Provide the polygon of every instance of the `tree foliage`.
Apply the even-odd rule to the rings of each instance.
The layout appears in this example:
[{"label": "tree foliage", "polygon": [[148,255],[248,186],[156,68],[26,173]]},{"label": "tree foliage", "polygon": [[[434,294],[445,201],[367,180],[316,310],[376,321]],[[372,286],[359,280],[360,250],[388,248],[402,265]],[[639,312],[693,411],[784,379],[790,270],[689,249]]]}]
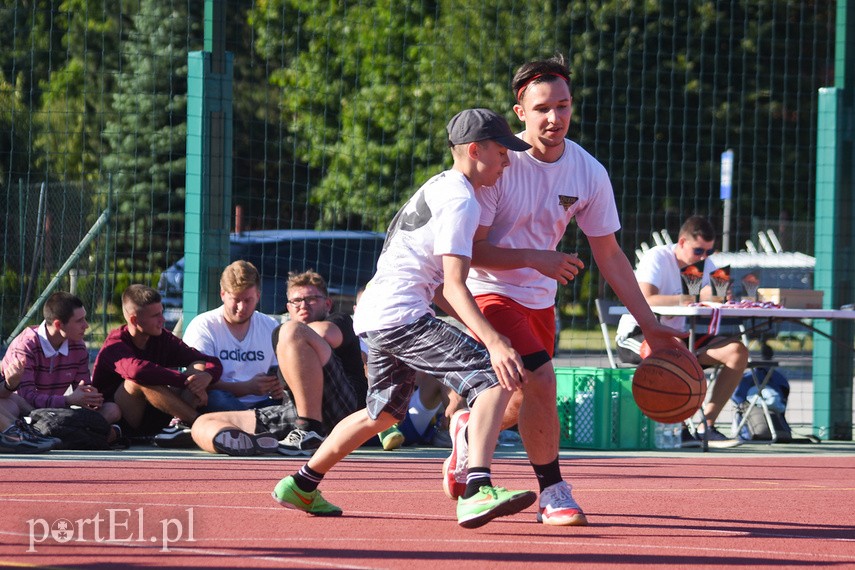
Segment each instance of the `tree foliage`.
[{"label": "tree foliage", "polygon": [[[132,18],[133,26],[122,48],[123,65],[112,100],[112,114],[105,127],[105,135],[111,148],[104,158],[104,169],[112,174],[116,196],[116,239],[125,259],[146,263],[149,268],[167,251],[180,249],[183,237],[183,205],[185,176],[187,41],[189,14],[185,13],[183,3],[170,4],[157,0],[142,0],[138,11]],[[134,262],[130,268],[139,269]]]},{"label": "tree foliage", "polygon": [[[736,157],[734,188],[738,220],[784,216],[812,220],[817,88],[831,84],[835,2],[779,0],[678,1],[670,0],[555,0],[472,2],[445,0],[235,0],[227,3],[227,48],[235,54],[234,202],[244,206],[249,227],[337,227],[383,229],[399,206],[426,178],[449,165],[444,128],[448,118],[463,107],[486,106],[502,112],[516,126],[509,83],[519,63],[560,52],[570,56],[574,85],[574,118],[570,134],[609,168],[626,228],[622,238],[628,250],[660,224],[670,228],[689,212],[719,216],[718,184],[720,152],[733,147]],[[187,51],[202,49],[202,3],[179,0],[0,0],[0,183],[9,188],[18,181],[85,181],[104,191],[108,173],[114,176],[121,250],[116,254],[117,265],[162,266],[181,255]],[[104,192],[93,195],[93,216],[104,206]],[[569,248],[585,247],[573,235]]]},{"label": "tree foliage", "polygon": [[[803,155],[812,145],[814,115],[796,109],[815,109],[817,88],[827,83],[830,43],[815,40],[818,33],[828,34],[833,2],[794,3],[775,0],[746,0],[721,3],[632,0],[515,3],[502,1],[483,5],[456,2],[384,1],[341,3],[269,0],[258,2],[250,20],[258,36],[256,47],[261,54],[286,53],[284,65],[270,72],[270,80],[282,89],[282,102],[299,159],[319,172],[310,185],[310,201],[323,208],[322,225],[382,227],[413,188],[446,164],[443,126],[452,114],[463,107],[491,106],[509,115],[513,99],[507,87],[516,66],[527,60],[561,51],[570,55],[574,80],[574,123],[571,135],[609,167],[621,208],[640,215],[639,226],[669,225],[696,211],[718,216],[718,167],[721,151],[733,146],[737,155],[737,203],[741,216],[811,215],[800,204],[813,179],[813,159]],[[627,238],[637,244],[638,234]]]},{"label": "tree foliage", "polygon": [[[512,61],[520,61],[531,46],[545,45],[551,32],[539,25],[523,26],[516,37],[496,30],[510,30],[519,10],[513,2],[502,0],[488,7],[463,5],[453,2],[370,2],[351,5],[318,1],[271,0],[259,3],[252,20],[259,37],[257,48],[264,54],[289,51],[289,64],[270,73],[271,81],[282,88],[282,103],[296,141],[297,157],[322,173],[311,187],[310,201],[323,206],[322,224],[329,227],[358,225],[383,230],[403,199],[430,176],[449,164],[444,131],[447,120],[463,106],[488,106],[502,111],[511,119],[508,84]],[[533,4],[525,11],[533,23],[552,16],[550,3]],[[279,35],[269,30],[285,30]]]}]

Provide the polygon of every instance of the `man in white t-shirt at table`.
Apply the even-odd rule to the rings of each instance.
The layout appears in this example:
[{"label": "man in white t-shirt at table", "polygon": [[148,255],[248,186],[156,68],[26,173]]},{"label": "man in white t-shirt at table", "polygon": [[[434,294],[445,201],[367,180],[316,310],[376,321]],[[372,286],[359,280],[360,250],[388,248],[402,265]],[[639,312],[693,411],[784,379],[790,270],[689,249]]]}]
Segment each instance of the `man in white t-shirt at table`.
[{"label": "man in white t-shirt at table", "polygon": [[[691,216],[681,226],[676,244],[657,246],[647,251],[638,263],[635,273],[640,288],[650,306],[687,304],[694,300],[684,293],[681,271],[685,268],[703,261],[703,277],[701,283],[700,300],[711,300],[710,274],[717,268],[709,257],[714,253],[715,229],[707,219],[700,216]],[[723,335],[704,335],[696,339],[694,349],[702,366],[718,366],[719,370],[708,400],[703,407],[707,425],[699,424],[697,428],[697,438],[693,438],[688,429],[684,428],[682,434],[682,445],[687,448],[699,445],[705,430],[709,446],[717,448],[736,447],[741,441],[727,437],[715,428],[716,420],[742,379],[749,359],[748,349],[739,338]],[[616,335],[617,355],[623,362],[637,364],[641,362],[641,346],[646,338],[632,315],[623,315],[620,320]],[[686,318],[678,316],[662,316],[662,322],[676,329],[686,330]]]},{"label": "man in white t-shirt at table", "polygon": [[277,361],[271,339],[273,332],[279,324],[275,319],[256,310],[260,297],[260,274],[252,263],[240,259],[226,267],[222,274],[220,295],[223,302],[222,306],[198,315],[189,323],[183,336],[183,342],[205,354],[217,357],[223,365],[223,374],[215,389],[209,390],[205,412],[234,411],[260,408],[278,403],[282,400],[284,386],[275,372]]}]

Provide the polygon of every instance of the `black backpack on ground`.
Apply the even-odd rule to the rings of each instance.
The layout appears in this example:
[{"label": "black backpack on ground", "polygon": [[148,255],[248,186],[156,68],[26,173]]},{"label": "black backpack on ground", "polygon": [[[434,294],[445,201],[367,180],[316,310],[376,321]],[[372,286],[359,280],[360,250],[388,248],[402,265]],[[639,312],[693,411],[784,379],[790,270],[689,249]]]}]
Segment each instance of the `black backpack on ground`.
[{"label": "black backpack on ground", "polygon": [[31,425],[46,436],[59,438],[62,442],[60,448],[78,450],[105,450],[113,448],[108,442],[111,427],[103,416],[96,412],[85,408],[43,408],[34,410],[30,413]]}]

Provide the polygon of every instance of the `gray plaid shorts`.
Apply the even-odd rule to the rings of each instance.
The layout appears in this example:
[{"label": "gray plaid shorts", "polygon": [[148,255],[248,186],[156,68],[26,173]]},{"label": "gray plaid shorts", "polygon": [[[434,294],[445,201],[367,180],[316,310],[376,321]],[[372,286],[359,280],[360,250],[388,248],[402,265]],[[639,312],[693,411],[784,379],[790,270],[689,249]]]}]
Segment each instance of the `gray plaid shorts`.
[{"label": "gray plaid shorts", "polygon": [[[324,382],[322,406],[322,422],[328,433],[343,418],[364,407],[364,402],[360,401],[354,382],[346,375],[343,367],[337,355],[333,353],[330,359],[323,368]],[[298,417],[292,394],[286,385],[282,404],[263,407],[255,410],[257,424],[256,433],[270,432],[280,439],[284,438],[294,427]]]},{"label": "gray plaid shorts", "polygon": [[370,417],[376,419],[383,410],[400,420],[405,418],[414,386],[416,370],[430,374],[465,398],[471,406],[480,393],[498,384],[498,379],[494,371],[486,348],[464,332],[430,315],[425,315],[413,323],[380,331],[369,331],[361,335],[369,347],[368,360],[368,381],[367,410]]}]

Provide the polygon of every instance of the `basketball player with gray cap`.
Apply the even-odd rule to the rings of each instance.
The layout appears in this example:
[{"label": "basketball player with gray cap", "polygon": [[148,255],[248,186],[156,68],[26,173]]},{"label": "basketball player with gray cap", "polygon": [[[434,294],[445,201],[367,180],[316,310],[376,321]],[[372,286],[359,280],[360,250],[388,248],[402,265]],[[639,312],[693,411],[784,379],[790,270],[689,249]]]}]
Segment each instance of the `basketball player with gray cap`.
[{"label": "basketball player with gray cap", "polygon": [[[272,495],[281,505],[319,516],[339,516],[343,510],[325,500],[317,489],[325,473],[369,438],[405,418],[417,371],[430,374],[467,399],[470,406],[468,470],[467,487],[457,501],[458,524],[465,528],[477,528],[497,517],[515,514],[531,505],[537,496],[531,491],[511,491],[492,485],[490,468],[504,410],[513,392],[518,389],[525,370],[518,353],[493,329],[481,313],[465,284],[469,269],[474,235],[481,211],[474,193],[497,182],[508,163],[508,150],[526,150],[530,145],[514,136],[506,120],[489,109],[470,109],[453,116],[446,129],[454,166],[430,179],[416,192],[393,219],[375,274],[359,300],[354,319],[354,329],[369,346],[367,407],[342,420],[300,471],[279,481]],[[436,318],[431,307],[432,301],[460,321],[481,338],[483,345],[458,329]]]}]

